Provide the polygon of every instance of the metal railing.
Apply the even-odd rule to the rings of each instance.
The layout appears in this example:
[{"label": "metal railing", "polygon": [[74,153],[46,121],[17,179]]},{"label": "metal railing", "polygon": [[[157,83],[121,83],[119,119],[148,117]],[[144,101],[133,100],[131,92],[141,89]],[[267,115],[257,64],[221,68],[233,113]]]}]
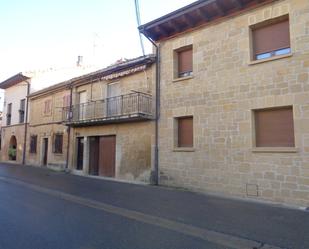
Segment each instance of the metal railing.
[{"label": "metal railing", "polygon": [[69,123],[101,120],[104,119],[112,119],[129,117],[136,116],[148,116],[148,117],[152,115],[152,96],[148,94],[139,92],[134,92],[134,93],[112,97],[100,100],[93,101],[75,105],[71,107],[64,107],[62,111],[62,118],[64,122],[69,122]]}]

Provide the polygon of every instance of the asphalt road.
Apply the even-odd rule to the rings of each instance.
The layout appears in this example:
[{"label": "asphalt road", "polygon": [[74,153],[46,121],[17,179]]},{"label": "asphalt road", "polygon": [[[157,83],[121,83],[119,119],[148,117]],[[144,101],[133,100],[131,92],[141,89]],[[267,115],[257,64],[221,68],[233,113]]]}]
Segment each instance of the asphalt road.
[{"label": "asphalt road", "polygon": [[[78,176],[41,168],[7,164],[0,163],[0,249],[20,248],[24,249],[66,248],[88,249],[141,248],[147,249],[158,248],[179,249],[220,248],[239,248],[252,249],[254,243],[258,243],[257,249],[275,248],[268,245],[276,246],[276,248],[301,249],[309,249],[309,212],[287,208],[280,206],[200,194],[161,187],[131,184],[99,179]],[[239,247],[248,240],[250,246]]]},{"label": "asphalt road", "polygon": [[188,236],[170,230],[147,224],[92,208],[87,207],[58,198],[40,193],[8,183],[0,182],[0,249],[7,249],[115,249],[119,248],[124,249],[130,248],[139,249],[197,249],[201,248],[214,249],[225,249],[227,248],[203,240]]}]

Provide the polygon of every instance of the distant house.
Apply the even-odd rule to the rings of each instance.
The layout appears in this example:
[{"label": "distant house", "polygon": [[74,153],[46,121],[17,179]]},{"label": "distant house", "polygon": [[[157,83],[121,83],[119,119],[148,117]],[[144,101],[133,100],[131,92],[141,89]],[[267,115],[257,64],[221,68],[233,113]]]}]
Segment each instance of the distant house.
[{"label": "distant house", "polygon": [[19,73],[4,81],[0,83],[0,88],[5,90],[5,96],[3,114],[1,132],[1,157],[2,161],[10,161],[18,163],[23,163],[24,154],[23,156],[25,137],[25,131],[27,128],[26,107],[27,105],[27,96],[30,91],[30,77],[27,76],[21,73]]},{"label": "distant house", "polygon": [[27,95],[63,80],[86,73],[94,68],[77,65],[77,66],[65,68],[40,70],[19,73],[0,83],[0,88],[5,90],[4,95],[4,101],[1,135],[2,146],[1,147],[1,160],[6,162],[25,163],[26,155],[26,140],[28,132],[29,115]]}]

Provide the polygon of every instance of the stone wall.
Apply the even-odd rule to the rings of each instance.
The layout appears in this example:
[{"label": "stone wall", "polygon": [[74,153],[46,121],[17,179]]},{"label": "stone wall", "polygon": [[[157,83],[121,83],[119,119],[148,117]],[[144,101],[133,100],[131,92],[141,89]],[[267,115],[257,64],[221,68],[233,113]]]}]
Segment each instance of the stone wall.
[{"label": "stone wall", "polygon": [[[309,70],[309,4],[307,0],[286,0],[275,2],[247,12],[161,42],[161,114],[159,127],[160,173],[160,184],[177,186],[204,192],[246,197],[302,206],[309,206],[309,84],[308,80]],[[254,150],[254,132],[252,110],[280,106],[293,106],[295,142],[295,148],[285,152],[278,150]],[[291,45],[292,53],[278,59],[257,63],[251,62],[250,25],[289,13]],[[194,122],[194,148],[190,150],[175,150],[174,146],[175,122],[174,117],[192,115]],[[180,80],[173,79],[173,51],[187,45],[193,45],[193,76]]]},{"label": "stone wall", "polygon": [[[43,139],[46,138],[48,139],[48,144],[47,167],[59,169],[64,169],[66,165],[67,152],[68,138],[67,127],[61,123],[62,119],[62,108],[64,105],[64,101],[63,97],[69,95],[70,93],[67,89],[63,89],[58,91],[49,93],[45,95],[41,95],[34,97],[30,99],[30,122],[28,131],[27,136],[27,141],[26,160],[27,164],[39,166],[43,166]],[[54,153],[54,138],[55,134],[62,134],[63,138],[62,153]],[[33,134],[37,136],[37,149],[36,153],[30,153],[30,138]],[[51,101],[51,111],[48,113],[44,113],[45,103],[47,101]]]},{"label": "stone wall", "polygon": [[149,121],[150,122],[140,122],[117,124],[101,125],[97,126],[74,128],[70,144],[71,145],[70,167],[73,171],[76,167],[76,147],[76,138],[80,137],[99,136],[116,135],[116,179],[122,179],[132,181],[139,181],[148,182],[151,169],[151,147],[154,129],[153,122]]},{"label": "stone wall", "polygon": [[[7,162],[11,162],[19,164],[23,163],[22,162],[23,153],[24,139],[24,132],[25,124],[19,124],[21,125],[16,125],[4,127],[2,127],[1,136],[2,136],[1,147],[1,161]],[[15,136],[17,144],[16,157],[16,161],[13,161],[9,160],[8,150],[9,150],[10,141],[13,136]]]},{"label": "stone wall", "polygon": [[[33,127],[33,125],[37,125],[48,124],[62,121],[62,108],[64,104],[63,101],[64,96],[70,95],[70,91],[66,89],[64,89],[59,91],[45,94],[46,95],[40,95],[36,97],[31,98],[29,116],[30,114],[30,123]],[[44,113],[45,103],[47,101],[51,101],[51,112],[47,113]]]},{"label": "stone wall", "polygon": [[[122,179],[132,181],[137,181],[148,182],[152,165],[152,152],[154,136],[154,121],[150,120],[147,121],[131,122],[126,121],[118,124],[98,124],[94,126],[90,124],[83,127],[73,127],[70,140],[71,148],[70,147],[69,166],[73,171],[76,169],[77,154],[76,141],[78,137],[84,137],[86,139],[91,136],[97,136],[116,135],[116,179]],[[77,94],[86,90],[87,101],[94,101],[103,99],[107,97],[107,84],[115,82],[119,82],[120,86],[120,95],[129,94],[135,91],[143,92],[152,95],[154,109],[154,92],[155,82],[153,81],[155,70],[153,65],[144,71],[139,72],[112,80],[113,81],[103,80],[78,86],[73,89],[73,104],[78,102]],[[88,174],[87,165],[84,168],[83,174]]]},{"label": "stone wall", "polygon": [[[51,124],[47,125],[42,125],[32,126],[30,125],[27,138],[27,152],[26,161],[28,165],[43,166],[43,139],[46,138],[48,139],[48,148],[47,163],[47,167],[58,169],[64,169],[66,165],[67,152],[68,138],[67,129],[64,125],[58,124]],[[53,153],[54,139],[54,134],[62,134],[63,138],[62,153]],[[36,153],[30,153],[30,135],[37,135],[37,149]]]}]

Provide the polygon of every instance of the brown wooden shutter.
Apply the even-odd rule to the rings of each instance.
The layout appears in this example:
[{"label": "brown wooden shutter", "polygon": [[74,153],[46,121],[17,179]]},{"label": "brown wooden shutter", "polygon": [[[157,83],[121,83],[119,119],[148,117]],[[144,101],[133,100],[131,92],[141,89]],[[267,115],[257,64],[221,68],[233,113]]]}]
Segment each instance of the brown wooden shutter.
[{"label": "brown wooden shutter", "polygon": [[63,139],[63,135],[59,134],[57,134],[55,135],[54,146],[54,153],[62,153]]},{"label": "brown wooden shutter", "polygon": [[256,147],[295,147],[294,136],[293,113],[292,107],[284,107],[286,108],[259,110],[255,111],[255,119],[256,141]]},{"label": "brown wooden shutter", "polygon": [[7,114],[11,114],[12,110],[12,103],[9,103],[7,107]]},{"label": "brown wooden shutter", "polygon": [[184,117],[182,118],[178,118],[178,147],[193,147],[193,117]]},{"label": "brown wooden shutter", "polygon": [[289,26],[289,22],[290,21],[286,20],[281,22],[262,27],[261,28],[253,29],[252,33],[254,50],[255,55],[261,54],[281,49],[286,48],[290,48],[290,39]]},{"label": "brown wooden shutter", "polygon": [[30,153],[36,153],[37,149],[37,135],[32,135],[30,138]]},{"label": "brown wooden shutter", "polygon": [[192,48],[191,48],[181,51],[178,52],[178,73],[181,74],[188,72],[192,72],[193,71],[192,62],[193,61],[192,54]]}]

